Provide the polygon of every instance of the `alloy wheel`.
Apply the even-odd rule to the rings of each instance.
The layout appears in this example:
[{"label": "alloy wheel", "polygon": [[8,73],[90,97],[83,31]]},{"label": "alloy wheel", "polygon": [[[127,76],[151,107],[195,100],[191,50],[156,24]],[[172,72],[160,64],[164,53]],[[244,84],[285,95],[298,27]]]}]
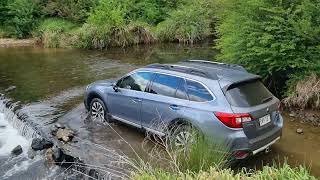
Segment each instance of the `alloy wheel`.
[{"label": "alloy wheel", "polygon": [[104,122],[105,120],[105,111],[103,105],[99,102],[93,102],[92,106],[91,107],[91,117],[92,117],[94,121],[100,122]]}]

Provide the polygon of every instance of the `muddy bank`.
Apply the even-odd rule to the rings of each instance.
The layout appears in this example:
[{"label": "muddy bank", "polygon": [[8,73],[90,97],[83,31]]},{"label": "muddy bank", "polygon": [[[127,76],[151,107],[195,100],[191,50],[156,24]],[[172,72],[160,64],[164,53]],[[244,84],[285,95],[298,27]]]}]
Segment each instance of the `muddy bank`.
[{"label": "muddy bank", "polygon": [[36,44],[36,39],[32,38],[28,39],[21,39],[5,38],[0,38],[0,47],[16,47],[31,46],[35,46]]}]

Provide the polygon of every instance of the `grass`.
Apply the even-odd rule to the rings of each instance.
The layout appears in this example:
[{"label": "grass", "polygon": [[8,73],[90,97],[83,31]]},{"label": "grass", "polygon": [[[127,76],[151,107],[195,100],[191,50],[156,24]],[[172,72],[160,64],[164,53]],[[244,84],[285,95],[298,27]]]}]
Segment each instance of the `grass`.
[{"label": "grass", "polygon": [[297,107],[301,109],[311,108],[314,109],[319,109],[320,107],[320,77],[315,74],[311,74],[311,75],[301,79],[295,80],[294,78],[290,81],[294,81],[290,87],[289,85],[289,90],[291,90],[291,92],[289,92],[287,97],[283,100],[284,104],[288,107]]},{"label": "grass", "polygon": [[10,31],[13,31],[13,28],[2,26],[0,26],[0,38],[9,38],[11,36]]},{"label": "grass", "polygon": [[133,174],[133,178],[131,179],[138,180],[156,180],[161,179],[165,180],[182,179],[190,180],[194,179],[203,180],[275,180],[273,179],[280,180],[288,180],[286,179],[295,180],[316,180],[316,178],[310,175],[308,170],[305,167],[301,166],[294,168],[290,167],[286,162],[282,167],[272,166],[273,167],[264,166],[262,170],[251,172],[247,172],[244,170],[239,173],[236,173],[230,169],[221,169],[213,167],[206,171],[201,171],[197,173],[189,172],[181,173],[176,173],[160,170],[162,169],[157,169],[150,171],[145,171],[138,173]]},{"label": "grass", "polygon": [[176,157],[171,159],[170,165],[176,164],[168,169],[168,165],[164,168],[159,166],[152,166],[148,164],[150,166],[139,166],[144,168],[138,170],[132,173],[132,179],[137,180],[155,180],[162,179],[167,180],[180,179],[193,180],[191,179],[208,180],[261,180],[274,180],[272,179],[283,180],[289,179],[296,180],[315,180],[316,178],[312,176],[307,168],[303,166],[291,167],[285,161],[281,166],[276,164],[269,166],[265,166],[260,170],[254,170],[247,171],[244,167],[240,172],[236,172],[228,168],[229,156],[226,146],[225,146],[220,143],[213,142],[202,136],[196,135],[196,137],[183,153],[174,149],[167,148],[169,147],[164,145],[164,149],[168,149],[169,157]]},{"label": "grass", "polygon": [[187,3],[178,8],[170,13],[168,18],[162,22],[157,25],[155,33],[159,41],[176,42],[190,44],[200,41],[212,35],[213,33],[213,29],[212,25],[215,17],[212,17],[214,3],[210,0],[210,1],[199,0],[191,3]]},{"label": "grass", "polygon": [[37,30],[34,34],[35,36],[40,38],[42,43],[44,47],[54,48],[61,47],[69,47],[73,45],[74,41],[73,39],[74,35],[73,35],[76,28],[77,28],[77,24],[75,24],[69,21],[63,19],[55,18],[49,18],[41,22]]}]

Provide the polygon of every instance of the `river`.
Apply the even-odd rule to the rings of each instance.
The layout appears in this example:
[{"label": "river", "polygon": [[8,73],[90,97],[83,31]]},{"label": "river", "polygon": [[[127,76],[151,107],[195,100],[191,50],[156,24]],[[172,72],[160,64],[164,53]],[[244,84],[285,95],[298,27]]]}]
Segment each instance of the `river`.
[{"label": "river", "polygon": [[[173,44],[161,44],[150,46],[138,46],[127,48],[116,48],[103,51],[96,51],[73,49],[45,49],[37,47],[0,48],[0,92],[5,94],[0,103],[10,100],[15,104],[10,108],[0,105],[0,128],[3,127],[0,132],[0,179],[36,179],[40,177],[46,179],[61,177],[61,170],[46,166],[40,155],[31,160],[27,157],[26,153],[32,138],[24,135],[30,134],[23,125],[17,126],[17,118],[11,113],[18,110],[27,116],[28,123],[48,134],[52,125],[58,122],[68,126],[77,132],[76,141],[70,145],[63,145],[68,149],[88,163],[105,165],[107,160],[112,161],[108,154],[123,153],[129,156],[135,156],[128,144],[142,156],[146,156],[144,144],[144,134],[132,128],[119,123],[112,124],[111,126],[99,125],[87,120],[87,114],[82,103],[82,97],[86,85],[96,80],[116,78],[134,69],[150,63],[166,63],[175,62],[186,59],[204,59],[213,60],[216,53],[211,44],[205,43],[200,45],[188,46]],[[284,113],[285,124],[282,139],[273,146],[270,154],[260,154],[240,164],[241,167],[258,168],[265,164],[287,160],[293,166],[303,164],[310,168],[313,175],[320,177],[320,128],[309,125],[291,117]],[[12,148],[19,144],[23,146],[24,154],[18,157],[11,157],[10,152]],[[304,135],[295,133],[297,128],[304,128]],[[114,170],[113,174],[121,177],[121,172]]]}]

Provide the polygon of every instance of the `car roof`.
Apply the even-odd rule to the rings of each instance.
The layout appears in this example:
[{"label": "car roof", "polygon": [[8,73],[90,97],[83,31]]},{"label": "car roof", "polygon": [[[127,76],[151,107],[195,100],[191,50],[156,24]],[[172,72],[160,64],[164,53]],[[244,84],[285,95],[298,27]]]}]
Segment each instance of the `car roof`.
[{"label": "car roof", "polygon": [[156,69],[161,70],[166,70],[176,72],[184,73],[190,75],[198,76],[214,80],[218,80],[220,84],[221,88],[227,90],[229,86],[233,84],[238,83],[249,80],[260,79],[260,76],[247,72],[242,66],[233,64],[228,64],[222,63],[203,60],[187,60],[172,64],[152,64],[145,67],[146,68]]}]

